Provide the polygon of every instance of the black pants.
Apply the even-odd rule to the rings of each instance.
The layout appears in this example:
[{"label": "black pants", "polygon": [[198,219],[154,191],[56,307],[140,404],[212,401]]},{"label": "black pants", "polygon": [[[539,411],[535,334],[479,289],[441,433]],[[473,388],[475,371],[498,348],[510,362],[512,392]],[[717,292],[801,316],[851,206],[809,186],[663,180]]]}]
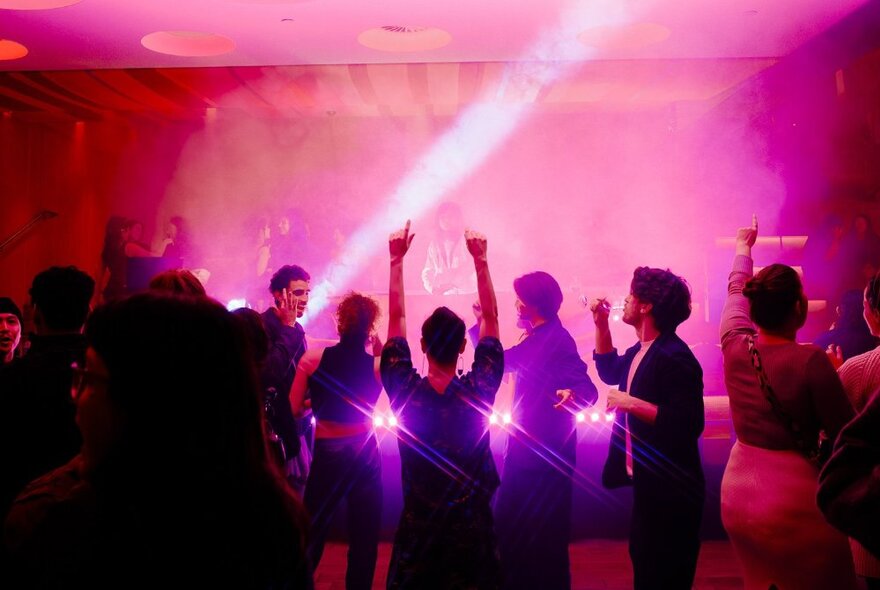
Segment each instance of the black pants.
[{"label": "black pants", "polygon": [[321,559],[327,535],[335,515],[343,502],[347,502],[347,528],[349,540],[348,561],[346,573],[346,590],[371,589],[376,564],[382,504],[382,492],[380,459],[374,436],[354,436],[335,439],[316,439],[314,447],[314,456],[304,494],[304,503],[312,518],[312,536],[309,543],[308,554],[314,571]]},{"label": "black pants", "polygon": [[550,466],[539,469],[518,469],[516,465],[505,464],[495,512],[502,566],[503,587],[507,590],[519,589],[568,590],[571,586],[570,568],[568,548],[571,532],[572,477]]}]

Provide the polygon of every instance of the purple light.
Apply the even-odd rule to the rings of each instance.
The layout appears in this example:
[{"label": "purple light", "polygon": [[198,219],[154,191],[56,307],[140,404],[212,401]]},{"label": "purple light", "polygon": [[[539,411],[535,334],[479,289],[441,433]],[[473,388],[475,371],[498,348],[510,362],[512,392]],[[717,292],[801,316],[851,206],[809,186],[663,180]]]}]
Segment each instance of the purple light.
[{"label": "purple light", "polygon": [[375,416],[373,419],[373,423],[374,427],[379,428],[380,428],[384,427],[385,421],[383,417],[381,416]]},{"label": "purple light", "polygon": [[494,413],[492,413],[489,417],[489,423],[495,426],[498,422],[498,415]]},{"label": "purple light", "polygon": [[590,416],[591,421],[594,422],[598,422],[599,420],[599,413],[597,412],[592,412]]},{"label": "purple light", "polygon": [[394,428],[398,426],[398,421],[396,417],[392,414],[388,416],[388,424],[390,428]]},{"label": "purple light", "polygon": [[605,420],[606,422],[610,422],[614,421],[615,417],[615,413],[614,412],[610,412],[605,414]]},{"label": "purple light", "polygon": [[505,413],[502,418],[502,422],[506,425],[511,423],[512,421],[512,417],[510,413]]},{"label": "purple light", "polygon": [[583,412],[578,412],[576,415],[576,421],[579,423],[584,423],[586,418]]}]

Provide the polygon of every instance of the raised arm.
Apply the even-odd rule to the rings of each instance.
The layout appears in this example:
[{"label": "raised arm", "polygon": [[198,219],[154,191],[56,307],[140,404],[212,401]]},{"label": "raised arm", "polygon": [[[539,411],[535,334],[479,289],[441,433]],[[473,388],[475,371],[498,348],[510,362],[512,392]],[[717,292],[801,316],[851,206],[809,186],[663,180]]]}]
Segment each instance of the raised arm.
[{"label": "raised arm", "polygon": [[598,354],[605,354],[613,351],[613,344],[609,326],[608,319],[611,307],[607,300],[603,299],[593,299],[590,304],[590,309],[592,313],[595,326],[595,352]]},{"label": "raised arm", "polygon": [[403,260],[412,242],[414,235],[409,233],[411,221],[407,220],[405,228],[392,233],[389,237],[390,269],[389,302],[389,316],[388,339],[396,337],[406,337],[405,302],[403,276]]},{"label": "raised arm", "polygon": [[755,243],[758,233],[757,216],[753,215],[751,227],[740,228],[737,233],[735,255],[732,270],[729,277],[728,296],[723,309],[720,325],[720,331],[722,343],[728,335],[739,333],[754,333],[755,329],[749,315],[749,303],[742,293],[745,282],[752,276],[753,268],[753,262],[751,256],[751,248]]},{"label": "raised arm", "polygon": [[496,298],[489,270],[487,258],[487,240],[484,235],[470,230],[465,230],[465,238],[468,250],[474,260],[477,279],[478,296],[481,310],[480,327],[480,338],[487,337],[499,338],[498,310]]}]

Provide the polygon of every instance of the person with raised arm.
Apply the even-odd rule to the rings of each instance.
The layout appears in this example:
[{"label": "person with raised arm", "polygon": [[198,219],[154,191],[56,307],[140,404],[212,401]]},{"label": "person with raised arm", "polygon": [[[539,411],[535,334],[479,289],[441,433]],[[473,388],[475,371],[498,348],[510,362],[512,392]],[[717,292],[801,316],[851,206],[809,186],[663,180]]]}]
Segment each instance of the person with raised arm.
[{"label": "person with raised arm", "polygon": [[797,333],[807,319],[807,301],[798,272],[783,264],[769,264],[753,276],[751,250],[758,236],[757,216],[753,217],[751,226],[737,230],[734,258],[720,328],[725,381],[736,438],[721,483],[721,517],[742,568],[746,590],[767,588],[840,589],[856,587],[853,564],[846,537],[833,529],[825,520],[816,505],[819,470],[809,456],[816,448],[822,430],[832,441],[854,413],[834,368],[824,352],[818,346],[797,344]]},{"label": "person with raised arm", "polygon": [[629,551],[633,567],[635,589],[689,590],[693,584],[700,545],[700,532],[705,492],[705,485],[698,445],[704,422],[702,369],[688,346],[676,333],[676,329],[691,314],[691,293],[686,281],[668,270],[640,267],[635,270],[623,312],[622,320],[634,328],[639,341],[620,355],[614,347],[608,321],[610,307],[605,300],[594,300],[590,305],[596,329],[596,346],[594,357],[599,377],[613,388],[608,391],[607,411],[616,413],[607,457],[601,482],[608,488],[633,485],[633,504],[629,543]]},{"label": "person with raised arm", "polygon": [[461,588],[498,588],[500,578],[491,502],[500,481],[489,446],[488,419],[504,370],[504,354],[499,338],[497,306],[488,266],[486,238],[477,232],[465,231],[466,246],[474,261],[481,309],[480,338],[469,373],[456,372],[457,362],[466,345],[464,321],[446,307],[438,307],[422,324],[420,345],[428,361],[428,375],[422,376],[414,369],[406,336],[406,319],[403,282],[403,260],[413,240],[409,224],[389,237],[390,263],[389,330],[380,365],[381,378],[400,425],[398,429],[404,507],[395,536],[387,582],[388,589]]}]

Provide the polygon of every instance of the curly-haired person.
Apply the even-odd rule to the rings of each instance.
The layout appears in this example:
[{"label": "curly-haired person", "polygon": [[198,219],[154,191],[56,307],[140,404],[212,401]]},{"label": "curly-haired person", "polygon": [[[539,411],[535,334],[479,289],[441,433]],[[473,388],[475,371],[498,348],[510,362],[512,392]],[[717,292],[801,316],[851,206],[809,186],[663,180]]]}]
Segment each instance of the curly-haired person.
[{"label": "curly-haired person", "polygon": [[621,320],[635,328],[639,341],[620,356],[613,346],[608,321],[610,306],[603,300],[595,300],[591,306],[596,327],[596,347],[594,355],[599,376],[606,383],[617,387],[608,391],[608,410],[616,413],[607,461],[603,470],[602,481],[605,488],[633,485],[633,506],[629,550],[633,566],[635,589],[660,588],[667,590],[692,588],[700,545],[699,535],[705,492],[705,486],[698,445],[704,425],[703,386],[701,367],[686,343],[676,333],[676,329],[691,313],[690,289],[684,279],[667,270],[639,266],[635,271]]}]

